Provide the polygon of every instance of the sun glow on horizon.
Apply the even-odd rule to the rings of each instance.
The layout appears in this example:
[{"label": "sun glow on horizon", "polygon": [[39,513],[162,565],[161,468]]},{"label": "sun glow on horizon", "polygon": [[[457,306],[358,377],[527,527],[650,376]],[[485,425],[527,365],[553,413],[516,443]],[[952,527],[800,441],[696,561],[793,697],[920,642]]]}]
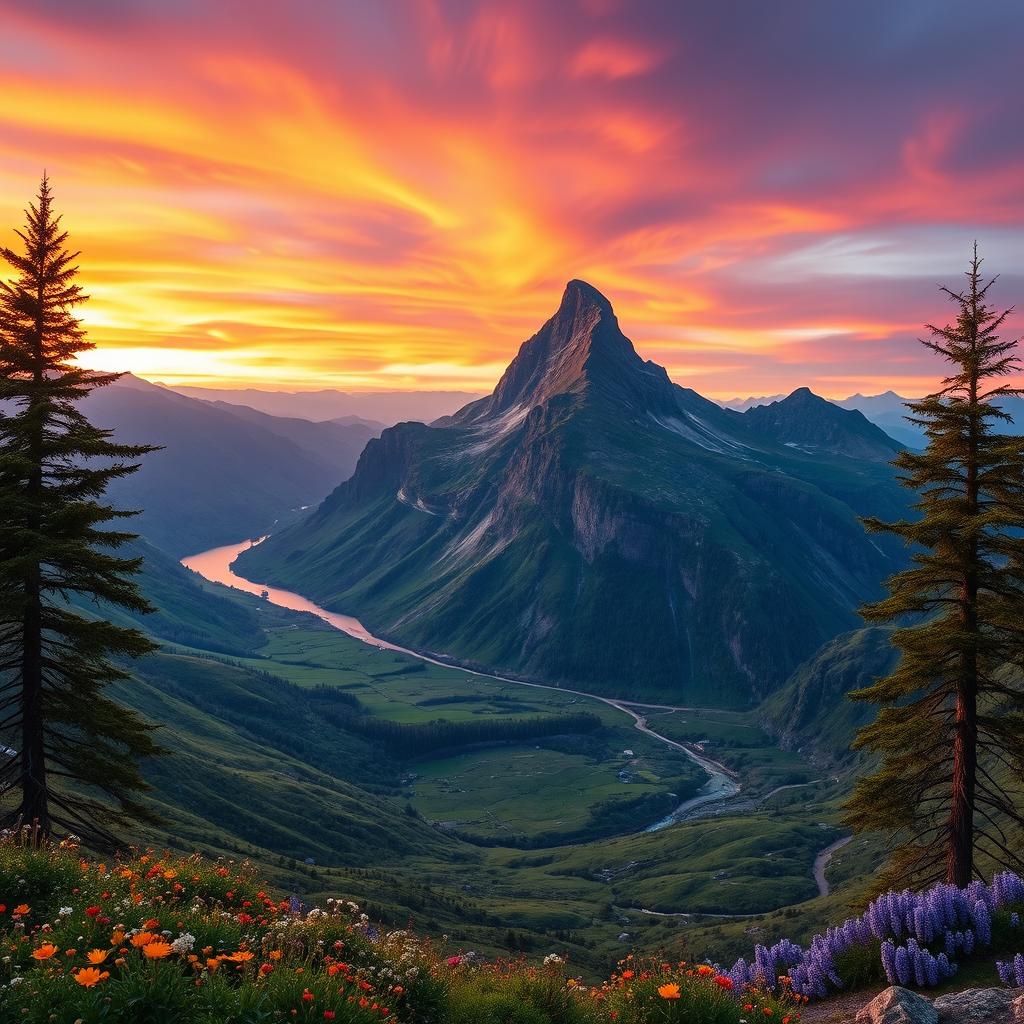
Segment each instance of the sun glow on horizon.
[{"label": "sun glow on horizon", "polygon": [[[45,165],[81,261],[85,324],[96,347],[82,364],[178,384],[367,390],[430,389],[489,391],[517,349],[555,309],[566,279],[581,277],[605,292],[641,355],[664,364],[675,380],[714,397],[785,392],[803,384],[831,397],[888,390],[920,392],[939,372],[915,341],[923,323],[948,315],[934,284],[957,282],[975,236],[1002,278],[997,301],[1024,296],[1024,141],[1012,131],[1013,77],[1001,70],[976,86],[969,70],[937,73],[935,57],[948,42],[932,19],[908,16],[904,35],[880,46],[845,31],[854,12],[808,8],[798,15],[752,9],[738,34],[722,12],[624,5],[464,4],[416,0],[400,20],[376,5],[226,4],[196,13],[162,0],[137,8],[0,2],[0,236],[7,245]],[[998,47],[1015,35],[989,26],[975,46]],[[821,70],[826,56],[846,62],[843,80]],[[767,45],[765,20],[787,24]]]}]

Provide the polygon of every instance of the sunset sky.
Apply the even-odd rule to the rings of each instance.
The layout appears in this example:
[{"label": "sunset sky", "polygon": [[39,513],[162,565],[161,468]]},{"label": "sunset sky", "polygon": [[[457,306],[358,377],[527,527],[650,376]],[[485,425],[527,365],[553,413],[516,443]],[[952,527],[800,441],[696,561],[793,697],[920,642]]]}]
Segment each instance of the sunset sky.
[{"label": "sunset sky", "polygon": [[701,0],[689,3],[600,0],[240,0],[0,0],[0,224],[5,245],[45,166],[81,259],[94,364],[168,382],[293,388],[488,390],[518,347],[555,308],[566,279],[582,277],[606,293],[641,354],[666,365],[674,379],[715,397],[777,393],[805,384],[830,397],[887,390],[918,394],[934,382],[940,367],[915,341],[923,322],[948,316],[935,284],[958,282],[975,237],[1000,280],[995,298],[1024,307],[1024,5],[1017,0],[861,0],[857,2]]}]

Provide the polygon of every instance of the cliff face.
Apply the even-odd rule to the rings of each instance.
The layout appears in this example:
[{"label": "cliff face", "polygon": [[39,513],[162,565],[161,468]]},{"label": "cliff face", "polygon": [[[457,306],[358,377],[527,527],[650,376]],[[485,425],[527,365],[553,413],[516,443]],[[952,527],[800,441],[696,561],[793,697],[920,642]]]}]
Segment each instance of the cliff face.
[{"label": "cliff face", "polygon": [[[754,422],[671,382],[663,368],[641,359],[621,332],[609,302],[589,285],[570,281],[558,311],[521,349],[491,395],[432,425],[401,423],[368,444],[354,473],[309,518],[242,556],[240,570],[308,594],[407,644],[493,668],[597,691],[728,706],[744,706],[771,692],[819,644],[857,623],[853,610],[896,566],[900,554],[865,537],[856,515],[894,513],[903,500],[879,452],[891,453],[887,437],[865,456],[866,438],[843,428],[850,414],[815,398],[814,417],[829,426],[831,451],[792,446],[779,425]],[[797,408],[787,413],[789,432],[799,427]]]}]

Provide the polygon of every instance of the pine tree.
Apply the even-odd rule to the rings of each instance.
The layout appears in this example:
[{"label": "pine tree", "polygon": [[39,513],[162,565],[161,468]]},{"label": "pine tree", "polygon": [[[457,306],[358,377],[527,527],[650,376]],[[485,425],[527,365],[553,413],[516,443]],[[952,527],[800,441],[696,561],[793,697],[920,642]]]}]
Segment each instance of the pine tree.
[{"label": "pine tree", "polygon": [[869,531],[894,534],[913,547],[912,567],[888,580],[889,597],[862,609],[869,622],[896,621],[893,642],[901,656],[893,673],[850,697],[883,705],[875,721],[860,731],[854,747],[882,755],[877,770],[859,782],[847,806],[847,821],[858,831],[879,831],[892,839],[891,873],[923,883],[942,878],[961,887],[971,880],[980,857],[1008,866],[1021,866],[1020,847],[1007,832],[1024,825],[1017,787],[1024,773],[1024,696],[1017,673],[1024,665],[1024,439],[995,433],[996,422],[1011,420],[999,401],[1023,393],[1005,380],[1019,369],[1014,341],[1000,341],[997,333],[1011,311],[991,308],[986,297],[995,279],[983,283],[976,245],[964,291],[943,290],[959,307],[954,325],[927,327],[932,337],[922,343],[952,366],[939,391],[909,405],[910,421],[924,428],[928,447],[922,452],[903,451],[895,462],[902,483],[916,492],[916,521],[865,521]]},{"label": "pine tree", "polygon": [[150,610],[131,580],[142,560],[116,554],[135,535],[103,526],[130,515],[101,503],[108,483],[139,468],[130,461],[152,449],[114,443],[110,432],[92,426],[76,405],[94,389],[112,383],[119,375],[99,375],[76,366],[73,357],[91,347],[73,310],[87,298],[74,280],[78,271],[53,208],[49,183],[44,175],[36,202],[29,207],[19,250],[0,249],[15,276],[0,285],[0,717],[0,806],[5,827],[38,822],[38,834],[70,833],[97,844],[113,843],[109,827],[137,818],[153,819],[135,797],[145,787],[137,760],[159,753],[150,725],[103,694],[107,685],[130,678],[118,662],[154,649],[144,634],[74,610],[85,602],[101,602],[137,611]]}]

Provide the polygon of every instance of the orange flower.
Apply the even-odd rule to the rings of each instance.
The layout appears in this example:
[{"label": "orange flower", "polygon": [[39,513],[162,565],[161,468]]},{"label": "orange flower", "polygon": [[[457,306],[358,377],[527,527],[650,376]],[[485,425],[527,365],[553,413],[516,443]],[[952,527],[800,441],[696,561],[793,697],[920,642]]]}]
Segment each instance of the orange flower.
[{"label": "orange flower", "polygon": [[167,880],[171,880],[177,877],[177,871],[171,868],[169,868],[163,872],[163,878]]},{"label": "orange flower", "polygon": [[269,952],[269,958],[274,961],[278,961],[282,959],[283,953],[281,950],[273,950]]},{"label": "orange flower", "polygon": [[164,958],[170,955],[172,951],[171,944],[161,940],[155,940],[148,943],[141,948],[146,958],[155,960]]},{"label": "orange flower", "polygon": [[85,955],[89,963],[93,965],[97,965],[103,963],[108,955],[109,950],[93,949]]},{"label": "orange flower", "polygon": [[254,955],[252,952],[246,951],[236,951],[238,952],[223,956],[222,959],[239,963],[243,963],[253,959]]},{"label": "orange flower", "polygon": [[211,972],[215,972],[218,968],[220,966],[221,958],[217,957],[207,958],[206,965],[207,969]]},{"label": "orange flower", "polygon": [[131,937],[131,943],[135,948],[139,948],[143,947],[157,939],[156,935],[147,931],[143,931],[137,933]]},{"label": "orange flower", "polygon": [[701,976],[708,976],[716,973],[713,967],[706,964],[702,964],[697,967],[697,974]]},{"label": "orange flower", "polygon": [[110,946],[118,946],[125,940],[125,931],[118,929],[112,933],[110,941]]},{"label": "orange flower", "polygon": [[35,959],[39,961],[43,961],[49,959],[59,952],[59,948],[55,945],[51,943],[45,943],[33,951],[31,955]]},{"label": "orange flower", "polygon": [[88,988],[93,987],[101,981],[109,977],[109,972],[105,971],[101,972],[98,968],[94,967],[80,968],[73,976],[75,981],[81,986]]},{"label": "orange flower", "polygon": [[15,915],[24,915],[29,913],[31,908],[28,904],[22,903],[15,907],[12,913]]},{"label": "orange flower", "polygon": [[623,979],[630,979],[634,977],[634,970],[624,970],[621,975]]},{"label": "orange flower", "polygon": [[658,993],[663,999],[670,1000],[681,999],[680,985],[673,983],[661,985],[658,989]]}]

